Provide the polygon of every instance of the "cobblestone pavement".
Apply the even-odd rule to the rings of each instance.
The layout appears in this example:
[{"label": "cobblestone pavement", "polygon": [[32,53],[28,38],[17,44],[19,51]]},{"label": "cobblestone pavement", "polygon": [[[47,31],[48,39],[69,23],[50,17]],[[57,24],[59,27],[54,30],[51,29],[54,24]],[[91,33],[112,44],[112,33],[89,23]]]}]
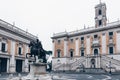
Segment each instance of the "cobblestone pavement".
[{"label": "cobblestone pavement", "polygon": [[[105,74],[107,75],[103,74],[63,74],[59,73],[61,74],[53,74],[53,79],[55,80],[120,80],[120,75],[115,75]],[[57,79],[55,79],[55,78],[56,78]]]},{"label": "cobblestone pavement", "polygon": [[[57,73],[50,74],[53,76],[53,80],[120,80],[120,75],[116,75],[102,74],[72,74],[58,73]],[[9,80],[9,77],[11,76],[7,75],[1,75],[0,78],[0,80]],[[12,75],[12,77],[18,77],[18,75]],[[25,76],[28,74],[21,74],[21,76]]]}]

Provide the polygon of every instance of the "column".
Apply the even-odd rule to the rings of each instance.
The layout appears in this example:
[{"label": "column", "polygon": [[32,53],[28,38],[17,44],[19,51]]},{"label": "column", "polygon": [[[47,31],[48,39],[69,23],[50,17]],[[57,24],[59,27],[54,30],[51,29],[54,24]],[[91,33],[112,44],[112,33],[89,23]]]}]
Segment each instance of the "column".
[{"label": "column", "polygon": [[25,62],[26,61],[22,60],[22,72],[25,72]]},{"label": "column", "polygon": [[68,42],[67,38],[65,39],[64,40],[64,57],[67,57],[68,51],[68,47],[67,49],[68,45],[67,47]]},{"label": "column", "polygon": [[7,59],[7,73],[9,73],[9,69],[10,65],[9,66],[10,59]]},{"label": "column", "polygon": [[76,54],[77,57],[79,54],[79,40],[80,39],[76,38],[75,44],[76,48],[75,46]]},{"label": "column", "polygon": [[[25,64],[24,69],[25,67],[25,72],[29,72],[29,68],[28,59],[26,57],[25,62]],[[28,54],[28,45],[26,45],[25,54],[25,56],[27,52]]]}]

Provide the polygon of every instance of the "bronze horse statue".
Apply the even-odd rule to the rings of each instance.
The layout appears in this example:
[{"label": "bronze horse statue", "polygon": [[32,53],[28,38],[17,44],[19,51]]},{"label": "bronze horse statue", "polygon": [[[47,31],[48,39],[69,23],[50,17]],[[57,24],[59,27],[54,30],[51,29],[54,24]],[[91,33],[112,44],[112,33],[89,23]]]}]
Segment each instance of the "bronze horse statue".
[{"label": "bronze horse statue", "polygon": [[30,53],[27,53],[26,56],[27,58],[27,55],[30,55],[30,57],[34,56],[36,62],[36,56],[38,56],[38,59],[42,59],[44,64],[45,62],[46,64],[47,59],[46,61],[46,52],[43,48],[41,43],[38,39],[35,41],[31,41],[29,45],[30,49]]}]

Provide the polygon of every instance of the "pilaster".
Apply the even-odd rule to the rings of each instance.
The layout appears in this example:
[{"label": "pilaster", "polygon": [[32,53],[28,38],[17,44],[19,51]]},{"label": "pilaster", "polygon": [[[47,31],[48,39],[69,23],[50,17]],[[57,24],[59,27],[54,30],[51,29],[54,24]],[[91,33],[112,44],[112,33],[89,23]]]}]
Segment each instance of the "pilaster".
[{"label": "pilaster", "polygon": [[66,39],[68,38],[64,39],[64,57],[65,57],[69,56],[67,55],[68,53],[68,48],[67,43],[68,45],[68,39]]},{"label": "pilaster", "polygon": [[75,43],[75,51],[76,49],[75,53],[76,51],[76,56],[80,55],[79,54],[79,40],[80,39],[76,38]]},{"label": "pilaster", "polygon": [[14,73],[15,71],[15,52],[14,54],[15,50],[15,41],[12,41],[11,39],[11,52],[10,50],[12,57],[11,55],[10,62],[10,73]]}]

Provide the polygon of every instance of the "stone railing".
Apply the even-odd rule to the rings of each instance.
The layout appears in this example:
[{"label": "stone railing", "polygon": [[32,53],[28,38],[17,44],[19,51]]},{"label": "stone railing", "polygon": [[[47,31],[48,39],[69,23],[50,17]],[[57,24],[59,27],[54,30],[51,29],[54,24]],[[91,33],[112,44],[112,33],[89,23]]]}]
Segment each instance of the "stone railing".
[{"label": "stone railing", "polygon": [[70,66],[71,70],[74,70],[81,65],[83,65],[83,62],[87,61],[86,60],[86,58],[85,57],[81,57],[72,63],[70,63]]},{"label": "stone railing", "polygon": [[101,56],[101,66],[104,70],[109,71],[110,69],[110,68],[115,70],[112,71],[120,70],[119,67],[120,69],[120,61],[109,57],[107,56]]}]

